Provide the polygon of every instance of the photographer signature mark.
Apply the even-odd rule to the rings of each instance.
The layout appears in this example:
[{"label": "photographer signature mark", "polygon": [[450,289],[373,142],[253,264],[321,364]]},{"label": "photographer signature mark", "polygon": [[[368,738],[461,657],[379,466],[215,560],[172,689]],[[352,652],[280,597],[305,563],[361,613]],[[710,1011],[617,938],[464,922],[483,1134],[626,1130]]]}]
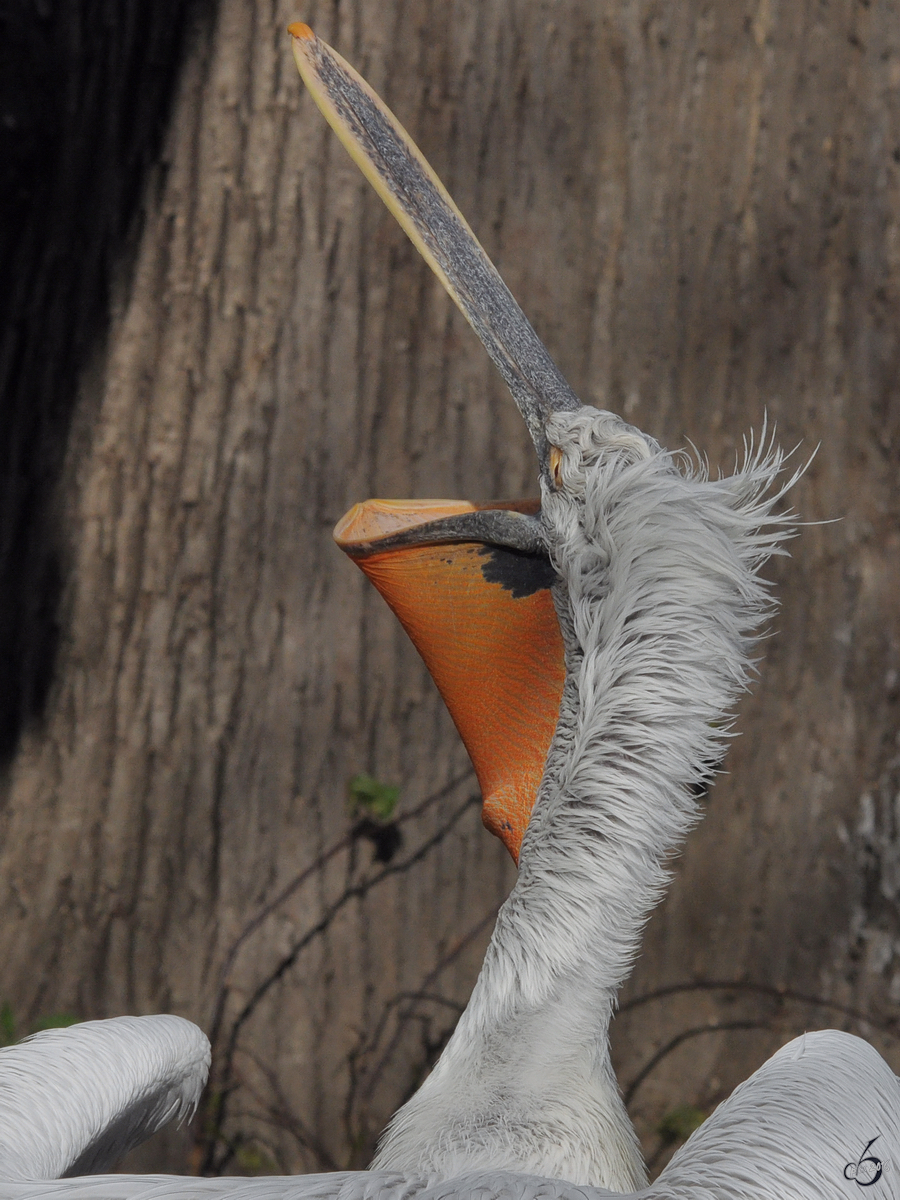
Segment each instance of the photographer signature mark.
[{"label": "photographer signature mark", "polygon": [[856,1162],[851,1162],[845,1165],[843,1173],[845,1179],[853,1181],[860,1187],[869,1187],[878,1182],[882,1175],[883,1167],[882,1161],[876,1156],[868,1153],[873,1144],[879,1139],[880,1135],[879,1135],[869,1141]]}]

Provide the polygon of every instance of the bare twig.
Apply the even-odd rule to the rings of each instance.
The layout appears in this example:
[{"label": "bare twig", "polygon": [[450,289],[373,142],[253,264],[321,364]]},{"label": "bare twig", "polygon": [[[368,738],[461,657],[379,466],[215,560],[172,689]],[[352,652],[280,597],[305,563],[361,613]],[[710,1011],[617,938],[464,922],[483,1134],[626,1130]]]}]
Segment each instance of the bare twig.
[{"label": "bare twig", "polygon": [[774,999],[791,1001],[829,1009],[880,1031],[894,1038],[898,1037],[896,1021],[884,1022],[862,1011],[824,997],[805,993],[784,987],[741,980],[724,981],[698,980],[665,986],[625,1001],[619,1007],[619,1014],[631,1011],[648,1003],[666,998],[672,995],[694,991],[740,991],[768,996]]},{"label": "bare twig", "polygon": [[302,1150],[311,1151],[316,1158],[318,1166],[327,1171],[341,1170],[340,1166],[325,1146],[292,1110],[280,1086],[276,1072],[249,1050],[243,1049],[242,1053],[251,1060],[265,1078],[276,1101],[276,1105],[269,1104],[246,1079],[242,1078],[242,1085],[261,1107],[262,1113],[251,1114],[255,1119],[263,1121],[291,1134]]},{"label": "bare twig", "polygon": [[328,907],[320,920],[295,941],[288,953],[284,955],[276,967],[260,982],[237,1016],[232,1024],[224,1061],[226,1066],[230,1065],[239,1032],[269,990],[293,966],[304,949],[327,929],[341,910],[352,900],[361,898],[389,877],[403,873],[421,860],[442,841],[463,814],[474,805],[480,803],[480,797],[473,794],[454,810],[449,819],[428,839],[410,855],[396,863],[392,863],[376,874],[346,888],[336,900]]},{"label": "bare twig", "polygon": [[389,998],[385,1003],[374,1031],[348,1055],[350,1082],[344,1106],[344,1122],[349,1142],[357,1142],[357,1132],[353,1127],[353,1109],[359,1098],[360,1072],[357,1064],[377,1048],[392,1012],[405,1000],[408,1006],[398,1015],[393,1035],[374,1067],[369,1072],[361,1097],[365,1102],[369,1102],[384,1070],[393,1057],[404,1030],[414,1015],[415,1005],[424,1002],[439,1004],[454,1009],[458,1018],[465,1006],[429,991],[443,971],[454,962],[496,917],[496,909],[492,908],[442,955],[425,977],[416,992],[403,992]]},{"label": "bare twig", "polygon": [[[446,954],[441,957],[424,979],[420,987],[420,994],[428,991],[434,984],[441,973],[456,960],[463,951],[496,919],[497,909],[493,907],[472,927],[453,946]],[[404,1012],[398,1015],[396,1028],[390,1041],[370,1074],[362,1095],[365,1100],[370,1099],[387,1064],[392,1058],[400,1039],[405,1021],[412,1013],[411,1007]],[[375,1032],[370,1042],[371,1047],[376,1046],[386,1023],[391,1005],[390,1001],[385,1006]]]},{"label": "bare twig", "polygon": [[[446,821],[409,856],[354,884],[350,884],[325,911],[320,919],[295,941],[288,952],[257,986],[231,1023],[220,1068],[217,1072],[219,1105],[212,1127],[203,1139],[207,1142],[201,1173],[216,1172],[215,1147],[220,1140],[225,1121],[238,1038],[242,1029],[267,993],[294,965],[305,948],[327,930],[337,915],[350,901],[361,898],[388,878],[405,872],[420,861],[443,840],[467,810],[480,803],[480,796],[473,794],[455,808]],[[258,913],[251,923],[255,929],[275,906],[286,898],[287,889],[283,889],[261,917]],[[407,820],[419,814],[449,788],[436,793],[405,816]],[[316,868],[314,864],[303,873],[304,879]],[[224,1018],[219,1016],[219,1029]]]},{"label": "bare twig", "polygon": [[[308,865],[291,880],[246,923],[227,951],[222,965],[210,1029],[210,1041],[215,1046],[218,1041],[230,984],[230,974],[239,951],[246,942],[278,908],[294,895],[308,880],[320,871],[339,854],[353,845],[355,835],[352,828]],[[394,824],[400,825],[420,816],[472,776],[471,767],[425,798],[419,805],[395,818]]]},{"label": "bare twig", "polygon": [[728,1022],[711,1022],[682,1031],[673,1037],[658,1050],[633,1079],[624,1093],[624,1101],[626,1106],[630,1104],[640,1086],[652,1072],[669,1054],[686,1041],[705,1034],[728,1031],[760,1029],[771,1031],[771,1025],[767,1022],[745,1020]]}]

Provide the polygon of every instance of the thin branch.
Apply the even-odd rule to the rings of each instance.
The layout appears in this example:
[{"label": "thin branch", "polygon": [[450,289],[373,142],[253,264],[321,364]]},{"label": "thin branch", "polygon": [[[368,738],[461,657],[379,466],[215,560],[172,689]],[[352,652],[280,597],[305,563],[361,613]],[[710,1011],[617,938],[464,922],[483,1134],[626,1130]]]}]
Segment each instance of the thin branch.
[{"label": "thin branch", "polygon": [[[392,1011],[400,1004],[406,1001],[410,1002],[410,1008],[397,1019],[401,1022],[411,1015],[414,1004],[425,1002],[441,1005],[453,1009],[460,1017],[466,1005],[439,994],[425,991],[424,984],[422,989],[415,991],[405,991],[397,993],[386,1000],[374,1031],[359,1047],[354,1053],[355,1058],[361,1058],[376,1047],[382,1035]],[[434,981],[429,975],[429,983]],[[483,921],[478,925],[484,925]]]},{"label": "thin branch", "polygon": [[290,950],[256,988],[232,1022],[218,1078],[224,1081],[219,1087],[221,1099],[216,1121],[209,1140],[201,1171],[213,1169],[214,1147],[224,1125],[229,1089],[227,1085],[231,1077],[238,1038],[241,1030],[270,989],[294,966],[304,949],[314,940],[326,931],[340,911],[352,900],[361,898],[389,877],[406,872],[420,861],[443,840],[466,811],[481,802],[480,795],[472,794],[452,812],[447,821],[415,851],[402,860],[391,864],[376,874],[346,888],[326,910],[320,920],[295,942]]},{"label": "thin branch", "polygon": [[708,1033],[742,1030],[762,1029],[772,1032],[770,1023],[746,1020],[720,1023],[712,1022],[682,1031],[671,1039],[658,1050],[638,1073],[624,1092],[624,1103],[628,1106],[641,1085],[652,1072],[669,1054],[686,1041]]},{"label": "thin branch", "polygon": [[414,1004],[418,1001],[427,1000],[456,1008],[458,1017],[464,1010],[464,1006],[427,991],[437,980],[439,976],[483,931],[496,918],[496,908],[492,908],[442,955],[424,978],[417,992],[397,994],[386,1001],[374,1031],[368,1038],[361,1037],[359,1046],[350,1052],[347,1059],[350,1075],[350,1083],[343,1108],[345,1128],[350,1142],[355,1141],[352,1113],[359,1097],[360,1074],[357,1063],[377,1048],[392,1011],[405,999],[411,1003],[398,1017],[393,1037],[373,1069],[368,1072],[368,1078],[361,1099],[369,1102],[387,1064],[391,1060],[406,1025],[413,1015]]},{"label": "thin branch", "polygon": [[[226,953],[220,973],[213,1016],[210,1026],[210,1042],[216,1046],[224,1014],[230,983],[230,974],[239,951],[251,935],[258,930],[268,917],[297,892],[312,876],[318,872],[340,853],[354,845],[355,834],[352,828],[291,880],[247,922]],[[472,773],[471,768],[425,798],[419,805],[397,817],[394,823],[400,825],[421,816],[429,808],[444,798],[469,778]]]},{"label": "thin branch", "polygon": [[452,1009],[460,1016],[465,1009],[465,1005],[442,995],[423,991],[408,991],[399,993],[390,999],[387,1005],[395,1005],[405,1000],[413,1002],[425,1002],[437,1004]]},{"label": "thin branch", "polygon": [[850,1006],[819,996],[808,994],[784,987],[739,980],[735,981],[721,981],[702,980],[668,985],[625,1001],[619,1007],[620,1014],[633,1010],[650,1002],[667,998],[672,995],[694,991],[742,991],[829,1009],[874,1028],[894,1038],[899,1036],[896,1030],[896,1021],[886,1023]]},{"label": "thin branch", "polygon": [[347,888],[326,910],[321,919],[294,943],[290,950],[264,980],[259,984],[232,1023],[225,1059],[226,1065],[230,1065],[239,1032],[266,994],[296,962],[303,950],[327,929],[341,910],[352,900],[361,898],[387,878],[405,872],[424,858],[430,851],[442,841],[459,819],[467,810],[480,802],[480,796],[472,795],[457,807],[446,822],[414,852],[405,859],[387,866],[375,875]]},{"label": "thin branch", "polygon": [[[422,982],[419,992],[425,992],[432,987],[441,973],[456,960],[471,943],[496,919],[497,909],[493,908],[486,913],[435,965]],[[411,1007],[403,1013],[398,1015],[396,1028],[392,1037],[377,1063],[372,1070],[362,1094],[363,1099],[370,1100],[375,1089],[387,1064],[391,1060],[402,1035],[404,1023],[411,1014]],[[387,1020],[390,1003],[385,1007],[374,1035],[369,1043],[372,1047],[376,1046]]]},{"label": "thin branch", "polygon": [[276,1101],[275,1105],[268,1103],[244,1076],[241,1084],[262,1109],[261,1113],[251,1114],[255,1119],[264,1121],[281,1130],[289,1133],[303,1150],[311,1151],[315,1156],[321,1169],[328,1171],[336,1171],[342,1169],[324,1145],[291,1110],[274,1069],[263,1062],[251,1051],[242,1048],[242,1053],[251,1060],[265,1078]]}]

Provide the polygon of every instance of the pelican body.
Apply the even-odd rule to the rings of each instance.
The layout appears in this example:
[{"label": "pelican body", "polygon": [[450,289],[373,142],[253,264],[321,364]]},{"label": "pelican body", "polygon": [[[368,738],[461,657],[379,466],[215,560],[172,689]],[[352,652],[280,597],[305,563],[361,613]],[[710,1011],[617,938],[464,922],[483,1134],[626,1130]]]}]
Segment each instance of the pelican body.
[{"label": "pelican body", "polygon": [[[432,170],[392,114],[340,56],[300,24],[291,27],[297,67],[326,117],[459,305],[508,383],[536,446],[540,488],[539,504],[372,503],[353,510],[337,529],[338,540],[378,586],[420,647],[469,746],[485,790],[486,820],[518,859],[519,877],[499,916],[472,998],[432,1074],[387,1126],[370,1171],[304,1177],[201,1180],[153,1176],[104,1176],[56,1181],[0,1180],[0,1200],[274,1199],[406,1200],[643,1197],[654,1200],[844,1200],[865,1186],[873,1197],[900,1200],[900,1085],[883,1059],[862,1040],[834,1030],[808,1034],[784,1047],[732,1094],[685,1144],[651,1187],[610,1063],[607,1034],[618,990],[632,967],[644,922],[667,886],[667,864],[698,817],[694,789],[721,756],[735,699],[747,684],[754,646],[773,601],[759,571],[792,530],[777,504],[793,481],[782,477],[783,459],[765,436],[748,450],[733,477],[713,479],[617,416],[579,404]],[[463,628],[469,612],[490,655],[490,629],[514,618],[522,645],[513,688],[504,687],[502,655],[487,672],[497,732],[487,738],[457,661],[442,657],[433,580],[440,577]],[[499,735],[517,721],[535,737]]]},{"label": "pelican body", "polygon": [[[860,1039],[834,1030],[804,1035],[785,1046],[734,1092],[680,1149],[654,1184],[626,1194],[633,1200],[844,1200],[858,1196],[900,1200],[900,1171],[896,1132],[900,1115],[897,1080],[877,1051]],[[437,1174],[379,1170],[301,1176],[209,1179],[153,1175],[101,1175],[50,1181],[0,1181],[1,1200],[612,1200],[623,1200],[621,1192],[516,1172],[482,1169],[446,1179]]]}]

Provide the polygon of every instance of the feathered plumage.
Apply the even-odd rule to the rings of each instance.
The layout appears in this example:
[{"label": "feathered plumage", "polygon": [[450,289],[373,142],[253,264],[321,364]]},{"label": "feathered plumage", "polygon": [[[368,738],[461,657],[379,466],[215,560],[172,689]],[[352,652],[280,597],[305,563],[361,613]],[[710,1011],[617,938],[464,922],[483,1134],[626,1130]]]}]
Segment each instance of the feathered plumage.
[{"label": "feathered plumage", "polygon": [[207,1078],[210,1061],[210,1045],[205,1035],[192,1023],[176,1016],[118,1017],[40,1032],[20,1044],[0,1049],[0,1180],[37,1180],[109,1170],[129,1151],[172,1120],[182,1120],[194,1111]]},{"label": "feathered plumage", "polygon": [[618,989],[631,970],[644,922],[668,882],[666,864],[699,814],[691,786],[721,757],[727,714],[748,677],[755,634],[772,603],[758,570],[790,530],[790,518],[774,514],[782,456],[763,440],[733,477],[713,480],[609,413],[586,408],[552,417],[547,437],[560,452],[556,483],[544,484],[541,509],[547,548],[560,577],[554,595],[567,650],[567,678],[558,725],[535,807],[521,847],[518,882],[501,910],[474,993],[441,1059],[418,1092],[391,1121],[372,1167],[459,1174],[473,1168],[505,1168],[629,1191],[645,1183],[642,1157],[608,1059],[608,1029]]},{"label": "feathered plumage", "polygon": [[[858,1195],[900,1200],[900,1156],[896,1129],[900,1128],[900,1085],[882,1058],[863,1040],[835,1030],[805,1035],[786,1045],[731,1095],[677,1153],[654,1185],[627,1194],[634,1200],[847,1200]],[[608,1200],[623,1193],[528,1174],[486,1169],[443,1180],[431,1174],[388,1171],[348,1172],[292,1177],[198,1179],[185,1177],[112,1175],[36,1183],[0,1181],[1,1200],[347,1200]]]}]

